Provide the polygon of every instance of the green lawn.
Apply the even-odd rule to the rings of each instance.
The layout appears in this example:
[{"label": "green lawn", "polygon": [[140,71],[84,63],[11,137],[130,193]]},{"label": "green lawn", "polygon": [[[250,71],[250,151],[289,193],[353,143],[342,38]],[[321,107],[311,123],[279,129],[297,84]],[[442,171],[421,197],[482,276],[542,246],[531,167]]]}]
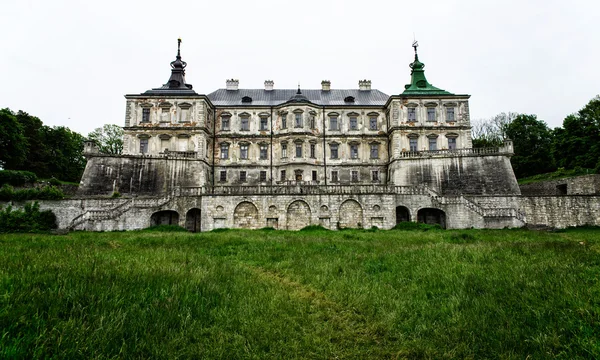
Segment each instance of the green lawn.
[{"label": "green lawn", "polygon": [[195,234],[154,232],[76,233],[60,236],[28,234],[0,235],[0,358],[210,358],[273,358],[355,358],[501,358],[528,359],[553,358],[600,358],[600,229],[579,229],[553,233],[519,230],[411,231],[227,231]]}]

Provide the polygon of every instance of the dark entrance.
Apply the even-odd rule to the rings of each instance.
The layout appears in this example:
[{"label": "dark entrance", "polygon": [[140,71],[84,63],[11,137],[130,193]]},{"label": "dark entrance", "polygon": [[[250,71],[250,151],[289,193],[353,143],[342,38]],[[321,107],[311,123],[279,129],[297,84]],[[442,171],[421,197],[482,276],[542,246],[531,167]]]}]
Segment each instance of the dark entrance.
[{"label": "dark entrance", "polygon": [[163,211],[159,211],[151,215],[151,226],[166,225],[178,225],[179,219],[179,215],[176,211],[168,210]]},{"label": "dark entrance", "polygon": [[191,232],[197,232],[201,231],[201,210],[196,208],[192,208],[187,212],[186,217],[186,229]]},{"label": "dark entrance", "polygon": [[403,206],[397,206],[396,209],[396,223],[406,222],[410,221],[410,212],[408,208]]},{"label": "dark entrance", "polygon": [[445,230],[446,226],[446,216],[445,212],[439,209],[433,208],[424,208],[419,210],[417,214],[417,218],[418,222],[428,224],[437,224],[444,228]]}]

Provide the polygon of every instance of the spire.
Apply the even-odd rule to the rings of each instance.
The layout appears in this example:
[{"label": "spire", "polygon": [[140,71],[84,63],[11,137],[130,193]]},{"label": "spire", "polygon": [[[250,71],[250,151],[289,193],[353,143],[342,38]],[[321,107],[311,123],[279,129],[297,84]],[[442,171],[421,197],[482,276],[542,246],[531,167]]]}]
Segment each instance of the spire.
[{"label": "spire", "polygon": [[191,89],[191,85],[185,83],[185,70],[187,63],[181,59],[181,38],[178,38],[178,47],[177,51],[176,60],[170,63],[171,69],[171,75],[166,85],[170,89],[181,89],[186,90]]},{"label": "spire", "polygon": [[154,88],[145,92],[144,94],[152,95],[165,94],[174,94],[174,90],[179,94],[191,94],[189,95],[197,94],[192,89],[192,85],[185,82],[185,68],[187,67],[187,63],[181,59],[181,38],[177,38],[177,52],[176,59],[170,63],[171,69],[171,74],[167,83],[158,88]]},{"label": "spire", "polygon": [[411,83],[406,85],[403,95],[451,95],[451,93],[433,86],[426,79],[424,71],[425,64],[419,61],[417,49],[419,45],[417,41],[415,40],[412,45],[415,53],[413,62],[409,64],[411,71]]},{"label": "spire", "polygon": [[300,84],[298,84],[298,88],[296,94],[289,99],[288,102],[304,103],[303,102],[309,103],[310,101],[306,96],[302,94],[300,86]]}]

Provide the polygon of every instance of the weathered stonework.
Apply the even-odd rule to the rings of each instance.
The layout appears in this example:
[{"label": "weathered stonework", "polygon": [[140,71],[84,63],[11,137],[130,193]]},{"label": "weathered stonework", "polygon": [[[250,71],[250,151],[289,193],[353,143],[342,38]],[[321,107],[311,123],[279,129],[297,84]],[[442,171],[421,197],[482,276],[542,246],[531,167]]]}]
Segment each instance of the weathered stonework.
[{"label": "weathered stonework", "polygon": [[[510,164],[513,149],[510,141],[500,148],[473,150],[470,131],[469,95],[457,95],[434,87],[425,80],[423,66],[416,55],[411,67],[411,82],[401,94],[389,96],[371,87],[371,81],[361,80],[358,89],[338,90],[325,80],[321,89],[275,89],[273,80],[265,82],[265,89],[241,89],[237,80],[228,80],[226,88],[205,95],[197,94],[185,80],[185,64],[178,52],[169,81],[161,87],[126,97],[124,152],[122,156],[101,155],[91,141],[84,145],[88,163],[76,198],[62,201],[41,201],[41,208],[55,211],[61,229],[100,231],[142,229],[153,225],[176,224],[193,231],[208,231],[220,228],[272,228],[297,230],[313,224],[331,229],[376,227],[387,230],[404,221],[435,223],[447,228],[492,228],[519,227],[528,224],[562,227],[581,225],[600,225],[600,196],[522,196]],[[597,181],[582,187],[598,193]],[[579,193],[573,182],[566,193]],[[122,198],[110,198],[117,191]]]}]

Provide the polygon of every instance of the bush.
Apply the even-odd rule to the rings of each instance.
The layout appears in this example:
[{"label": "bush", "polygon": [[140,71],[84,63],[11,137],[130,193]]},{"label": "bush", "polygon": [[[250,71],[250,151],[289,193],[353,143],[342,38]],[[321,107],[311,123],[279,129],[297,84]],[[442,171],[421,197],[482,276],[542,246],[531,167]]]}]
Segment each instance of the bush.
[{"label": "bush", "polygon": [[5,201],[14,201],[37,200],[59,200],[64,198],[64,194],[61,189],[53,186],[46,186],[39,188],[33,188],[19,189],[15,190],[12,186],[5,184],[0,189],[0,200]]},{"label": "bush", "polygon": [[120,198],[121,196],[122,195],[118,192],[117,191],[113,192],[113,193],[111,197],[114,198]]},{"label": "bush", "polygon": [[304,232],[323,231],[328,231],[330,230],[320,225],[310,225],[298,230]]},{"label": "bush", "polygon": [[423,231],[438,230],[442,230],[442,229],[439,225],[435,224],[432,225],[428,224],[421,223],[415,222],[410,222],[406,221],[408,222],[401,222],[394,226],[393,230],[410,230],[408,231],[415,230]]},{"label": "bush", "polygon": [[56,217],[54,213],[50,210],[40,211],[38,202],[26,204],[22,210],[12,210],[12,206],[8,205],[5,209],[0,208],[0,232],[31,232],[46,231],[57,228]]},{"label": "bush", "polygon": [[34,173],[27,171],[5,170],[0,170],[0,185],[8,184],[14,186],[22,186],[26,184],[32,184],[37,181],[37,177]]},{"label": "bush", "polygon": [[157,226],[152,226],[148,228],[144,229],[144,231],[157,232],[186,232],[188,231],[184,228],[180,226],[176,225],[155,225]]},{"label": "bush", "polygon": [[59,180],[53,177],[47,180],[47,182],[51,185],[56,186],[58,186],[62,185],[62,182]]}]

